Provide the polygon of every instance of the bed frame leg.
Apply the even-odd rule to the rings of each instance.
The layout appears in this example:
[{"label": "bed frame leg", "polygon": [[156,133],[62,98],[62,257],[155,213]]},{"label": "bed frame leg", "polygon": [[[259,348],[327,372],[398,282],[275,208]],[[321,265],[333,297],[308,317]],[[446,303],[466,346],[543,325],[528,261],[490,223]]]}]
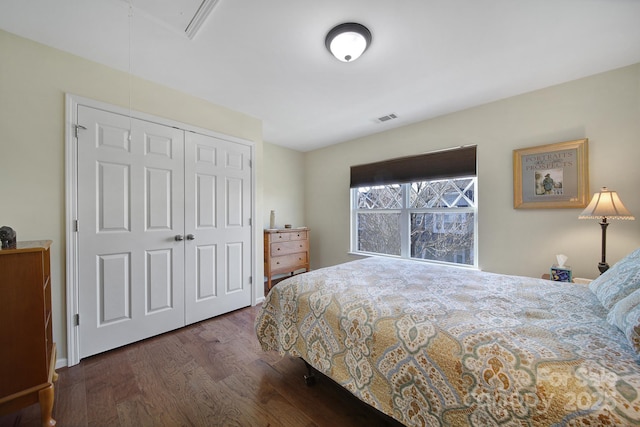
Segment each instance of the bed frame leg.
[{"label": "bed frame leg", "polygon": [[304,379],[305,383],[307,386],[311,386],[315,384],[316,380],[315,374],[312,367],[306,360],[302,359],[305,364],[307,368],[308,374],[304,375]]}]

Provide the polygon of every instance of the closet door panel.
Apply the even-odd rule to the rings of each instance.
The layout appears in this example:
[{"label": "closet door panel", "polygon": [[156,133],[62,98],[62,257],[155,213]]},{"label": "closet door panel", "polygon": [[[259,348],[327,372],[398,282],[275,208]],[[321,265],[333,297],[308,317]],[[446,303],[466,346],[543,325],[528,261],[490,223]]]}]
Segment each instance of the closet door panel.
[{"label": "closet door panel", "polygon": [[78,106],[78,124],[85,127],[78,135],[78,249],[79,353],[82,358],[184,326],[184,244],[174,238],[184,233],[184,131],[85,106]]},{"label": "closet door panel", "polygon": [[185,290],[186,320],[188,324],[251,305],[251,223],[251,185],[250,150],[247,146],[204,135],[187,133],[185,139],[185,233],[195,237],[185,243]]}]

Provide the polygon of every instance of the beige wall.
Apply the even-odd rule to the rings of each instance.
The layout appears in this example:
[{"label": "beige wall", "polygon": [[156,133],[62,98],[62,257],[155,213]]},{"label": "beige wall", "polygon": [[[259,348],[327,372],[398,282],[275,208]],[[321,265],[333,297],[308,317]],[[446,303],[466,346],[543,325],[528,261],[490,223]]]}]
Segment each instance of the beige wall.
[{"label": "beige wall", "polygon": [[[0,191],[1,197],[0,224],[14,227],[20,240],[52,239],[52,299],[54,319],[54,339],[58,345],[59,358],[66,358],[65,251],[65,92],[124,107],[129,107],[129,75],[4,32],[0,31]],[[258,218],[262,217],[262,128],[259,120],[149,82],[133,78],[131,82],[131,109],[252,141],[256,144],[256,188]],[[257,267],[262,269],[262,252],[258,251]],[[262,230],[257,227],[256,237],[260,243]]]},{"label": "beige wall", "polygon": [[312,251],[312,269],[355,259],[349,255],[349,166],[358,164],[468,144],[478,144],[479,264],[483,270],[513,274],[536,276],[546,273],[558,253],[566,254],[576,276],[592,278],[598,274],[597,267],[600,257],[601,232],[597,220],[577,220],[581,209],[514,210],[513,205],[512,151],[516,149],[589,137],[591,194],[603,185],[616,190],[625,204],[637,217],[637,221],[613,221],[608,229],[607,259],[611,265],[640,244],[640,64],[511,98],[311,152],[306,154],[306,219],[313,230]]},{"label": "beige wall", "polygon": [[276,227],[281,228],[286,224],[291,224],[295,227],[306,226],[304,212],[305,186],[304,153],[271,144],[264,143],[264,178],[263,195],[264,199],[263,224],[264,228],[268,228],[270,224],[270,211],[274,209],[276,216]]},{"label": "beige wall", "polygon": [[[257,211],[263,225],[268,226],[270,209],[276,210],[278,224],[308,225],[312,230],[311,248],[313,269],[354,259],[349,254],[349,166],[362,163],[466,144],[478,144],[479,162],[479,262],[483,270],[537,276],[547,271],[556,253],[566,253],[577,276],[594,277],[600,252],[600,229],[596,220],[577,220],[580,210],[513,210],[512,205],[512,149],[589,137],[591,192],[604,185],[616,190],[639,221],[614,221],[608,230],[608,260],[612,263],[640,245],[640,168],[636,167],[640,154],[640,64],[565,84],[304,154],[262,142],[260,121],[158,85],[135,78],[131,80],[132,109],[256,142]],[[125,107],[129,107],[129,76],[123,73],[0,31],[0,221],[16,229],[20,240],[51,239],[54,319],[54,336],[62,358],[66,356],[65,305],[65,257],[64,96],[66,92]],[[262,252],[258,251],[258,267],[262,266]]]}]

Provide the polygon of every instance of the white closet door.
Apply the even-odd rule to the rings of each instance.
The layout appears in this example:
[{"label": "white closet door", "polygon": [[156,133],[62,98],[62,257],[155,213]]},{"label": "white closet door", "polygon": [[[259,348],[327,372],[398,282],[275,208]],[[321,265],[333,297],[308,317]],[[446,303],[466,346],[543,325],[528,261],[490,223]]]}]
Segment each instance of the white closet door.
[{"label": "white closet door", "polygon": [[185,244],[185,274],[186,324],[192,323],[240,308],[251,305],[251,171],[250,147],[204,135],[187,132],[185,138],[185,233],[188,239]]},{"label": "white closet door", "polygon": [[174,240],[176,235],[182,236],[184,228],[184,131],[84,106],[78,106],[78,124],[85,127],[78,135],[78,215],[79,339],[79,353],[81,358],[152,336],[184,325],[184,242]]}]

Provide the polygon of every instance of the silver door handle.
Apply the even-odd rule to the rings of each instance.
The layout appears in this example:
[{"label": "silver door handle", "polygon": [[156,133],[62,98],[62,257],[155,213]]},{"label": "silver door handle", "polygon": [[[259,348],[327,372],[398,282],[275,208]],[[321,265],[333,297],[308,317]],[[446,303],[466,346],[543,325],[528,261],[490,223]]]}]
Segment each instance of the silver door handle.
[{"label": "silver door handle", "polygon": [[174,237],[175,241],[181,241],[185,238],[181,235],[177,235]]},{"label": "silver door handle", "polygon": [[195,240],[195,235],[193,234],[188,234],[186,237],[187,240]]}]

